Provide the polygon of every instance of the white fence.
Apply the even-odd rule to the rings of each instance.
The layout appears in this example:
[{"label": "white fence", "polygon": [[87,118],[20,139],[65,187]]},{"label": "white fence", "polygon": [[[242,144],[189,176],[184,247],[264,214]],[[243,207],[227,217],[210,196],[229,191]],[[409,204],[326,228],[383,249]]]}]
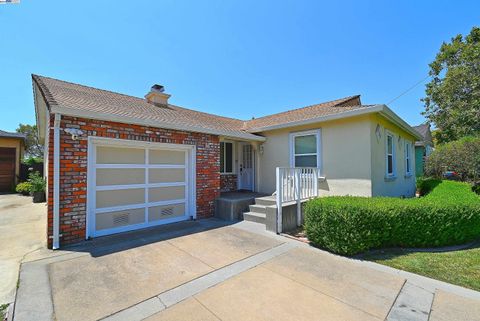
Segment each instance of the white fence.
[{"label": "white fence", "polygon": [[278,167],[276,169],[276,192],[277,214],[277,229],[278,233],[282,233],[282,210],[283,204],[291,202],[297,202],[297,226],[301,225],[302,216],[301,211],[301,201],[318,196],[319,194],[318,183],[320,178],[320,172],[319,168],[311,167],[294,168]]}]

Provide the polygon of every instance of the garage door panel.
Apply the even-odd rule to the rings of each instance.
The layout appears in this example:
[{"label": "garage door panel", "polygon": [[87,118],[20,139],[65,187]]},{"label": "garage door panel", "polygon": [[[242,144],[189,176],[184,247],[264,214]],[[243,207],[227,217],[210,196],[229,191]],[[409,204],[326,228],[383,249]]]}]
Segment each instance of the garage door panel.
[{"label": "garage door panel", "polygon": [[174,186],[172,187],[166,187],[150,188],[148,192],[149,196],[148,200],[150,201],[148,202],[157,202],[162,201],[173,200],[184,199],[185,197],[185,187],[183,186]]},{"label": "garage door panel", "polygon": [[179,204],[161,206],[157,206],[151,207],[149,209],[149,219],[148,217],[149,222],[159,221],[161,220],[184,216],[185,214],[185,205],[186,204],[183,203]]},{"label": "garage door panel", "polygon": [[145,189],[142,188],[138,189],[127,189],[119,190],[97,191],[96,194],[96,207],[101,208],[119,206],[135,204],[140,204],[145,203]]},{"label": "garage door panel", "polygon": [[149,163],[152,164],[161,164],[180,165],[184,165],[185,163],[185,152],[183,151],[165,150],[150,150],[149,153]]},{"label": "garage door panel", "polygon": [[185,169],[181,168],[182,169],[149,169],[149,182],[150,184],[155,183],[159,183],[180,182],[184,182],[185,180]]},{"label": "garage door panel", "polygon": [[112,147],[99,146],[97,149],[97,164],[145,164],[145,150],[136,148]]},{"label": "garage door panel", "polygon": [[96,230],[98,231],[102,230],[109,229],[131,225],[145,223],[145,211],[144,207],[139,209],[132,209],[128,210],[118,211],[103,213],[96,213]]},{"label": "garage door panel", "polygon": [[145,169],[124,169],[98,168],[96,174],[96,182],[97,186],[120,185],[141,184],[145,184]]}]

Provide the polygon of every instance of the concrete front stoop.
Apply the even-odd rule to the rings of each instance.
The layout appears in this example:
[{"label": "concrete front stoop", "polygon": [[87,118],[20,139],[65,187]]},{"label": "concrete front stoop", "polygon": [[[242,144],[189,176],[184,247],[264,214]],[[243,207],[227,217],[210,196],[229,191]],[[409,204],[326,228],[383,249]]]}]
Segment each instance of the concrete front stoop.
[{"label": "concrete front stoop", "polygon": [[[267,219],[267,207],[274,206],[276,205],[276,201],[274,196],[267,196],[255,198],[255,203],[249,206],[249,212],[243,213],[243,220],[264,224],[266,224]],[[276,206],[275,209],[276,212]]]}]

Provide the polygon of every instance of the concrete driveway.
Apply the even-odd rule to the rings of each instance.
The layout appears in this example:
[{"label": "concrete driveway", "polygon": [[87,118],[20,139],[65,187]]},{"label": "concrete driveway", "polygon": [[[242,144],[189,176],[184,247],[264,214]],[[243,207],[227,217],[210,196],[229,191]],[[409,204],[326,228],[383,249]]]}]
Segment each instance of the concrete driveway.
[{"label": "concrete driveway", "polygon": [[177,224],[97,239],[80,246],[49,253],[45,257],[31,256],[22,264],[14,320],[193,320],[408,320],[477,320],[480,315],[480,293],[374,264],[336,256],[289,239],[266,232],[257,223],[245,222],[229,225],[217,220],[211,219]]},{"label": "concrete driveway", "polygon": [[21,261],[26,254],[45,247],[46,221],[46,203],[32,204],[32,198],[15,194],[0,194],[0,304],[9,303],[14,301],[15,290],[17,285],[19,267]]}]

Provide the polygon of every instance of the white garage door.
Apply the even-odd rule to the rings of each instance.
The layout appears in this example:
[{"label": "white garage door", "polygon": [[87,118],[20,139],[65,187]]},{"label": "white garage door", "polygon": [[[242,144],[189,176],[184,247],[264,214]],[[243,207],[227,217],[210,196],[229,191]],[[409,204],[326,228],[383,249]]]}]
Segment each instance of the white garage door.
[{"label": "white garage door", "polygon": [[184,145],[135,142],[112,139],[97,139],[90,140],[89,144],[88,221],[89,231],[88,236],[94,237],[116,233],[189,219],[194,213],[192,190],[192,161],[193,146]]}]

